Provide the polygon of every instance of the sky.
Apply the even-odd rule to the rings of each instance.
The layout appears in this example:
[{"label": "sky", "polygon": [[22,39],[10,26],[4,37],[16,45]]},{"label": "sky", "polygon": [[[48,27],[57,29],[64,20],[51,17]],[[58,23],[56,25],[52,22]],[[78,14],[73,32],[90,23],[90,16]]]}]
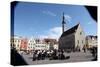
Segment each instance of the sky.
[{"label": "sky", "polygon": [[96,21],[92,19],[90,15],[84,6],[80,5],[75,5],[59,4],[52,4],[44,3],[24,2],[20,2],[16,5],[14,15],[14,35],[21,36],[29,38],[33,36],[33,37],[46,38],[56,38],[58,39],[62,33],[62,26],[61,28],[62,21],[63,11],[64,13],[66,25],[66,30],[74,26],[80,22],[82,28],[85,33],[85,35],[97,35],[97,23],[95,23]]}]

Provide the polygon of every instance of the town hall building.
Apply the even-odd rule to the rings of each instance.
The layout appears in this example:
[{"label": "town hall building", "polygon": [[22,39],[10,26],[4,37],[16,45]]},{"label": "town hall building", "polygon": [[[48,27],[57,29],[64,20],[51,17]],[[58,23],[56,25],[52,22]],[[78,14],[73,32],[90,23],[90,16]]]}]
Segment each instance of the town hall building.
[{"label": "town hall building", "polygon": [[64,28],[65,21],[64,20],[64,16],[63,14],[62,28],[62,34],[59,39],[59,49],[62,49],[66,51],[81,51],[83,47],[85,44],[85,34],[82,28],[81,27],[80,23],[79,23],[71,28],[65,31]]}]

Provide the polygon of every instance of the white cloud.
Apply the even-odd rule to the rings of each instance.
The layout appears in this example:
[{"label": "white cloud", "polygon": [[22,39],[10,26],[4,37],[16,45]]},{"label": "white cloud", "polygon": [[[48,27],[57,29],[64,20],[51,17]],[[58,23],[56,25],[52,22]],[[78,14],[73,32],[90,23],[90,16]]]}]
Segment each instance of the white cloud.
[{"label": "white cloud", "polygon": [[56,14],[50,11],[43,11],[43,13],[51,16],[56,16]]},{"label": "white cloud", "polygon": [[60,36],[62,32],[62,27],[55,27],[51,29],[50,28],[48,36],[52,38],[54,38],[58,39]]},{"label": "white cloud", "polygon": [[86,23],[89,24],[89,25],[93,23],[91,22]]},{"label": "white cloud", "polygon": [[46,35],[39,35],[40,38],[53,38],[59,40],[57,39],[61,36],[62,32],[62,27],[56,27],[52,28],[48,30]]},{"label": "white cloud", "polygon": [[70,15],[67,14],[63,15],[65,16],[65,20],[66,20],[70,22],[72,18]]},{"label": "white cloud", "polygon": [[39,35],[39,37],[40,39],[47,38],[49,37],[46,35]]}]

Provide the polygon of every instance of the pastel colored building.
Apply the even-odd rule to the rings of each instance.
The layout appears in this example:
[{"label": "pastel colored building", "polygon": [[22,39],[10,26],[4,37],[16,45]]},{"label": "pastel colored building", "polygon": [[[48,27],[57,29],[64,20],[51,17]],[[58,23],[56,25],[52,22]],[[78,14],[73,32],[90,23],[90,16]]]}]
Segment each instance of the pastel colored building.
[{"label": "pastel colored building", "polygon": [[98,42],[97,41],[97,36],[89,35],[87,36],[86,37],[86,43],[88,46],[88,48],[97,47]]},{"label": "pastel colored building", "polygon": [[11,48],[14,48],[18,51],[20,51],[21,37],[17,36],[16,36],[12,36],[11,39]]},{"label": "pastel colored building", "polygon": [[35,48],[36,43],[34,38],[32,36],[28,41],[28,43],[27,50],[31,51],[36,49]]},{"label": "pastel colored building", "polygon": [[28,43],[28,39],[26,38],[21,38],[20,50],[22,51],[26,51],[27,49]]}]

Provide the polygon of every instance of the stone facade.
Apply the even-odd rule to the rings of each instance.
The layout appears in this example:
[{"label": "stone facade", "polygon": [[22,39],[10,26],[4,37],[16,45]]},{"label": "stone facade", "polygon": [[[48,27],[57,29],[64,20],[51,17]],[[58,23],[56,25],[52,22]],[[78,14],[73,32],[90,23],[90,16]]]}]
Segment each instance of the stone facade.
[{"label": "stone facade", "polygon": [[80,23],[76,31],[75,36],[75,46],[76,50],[78,47],[81,51],[83,47],[85,44],[86,46],[85,34],[83,30],[80,25]]},{"label": "stone facade", "polygon": [[66,51],[71,51],[80,50],[78,51],[82,50],[82,48],[85,44],[85,35],[80,25],[81,24],[77,24],[77,25],[71,28],[63,33],[62,34],[59,40],[59,49],[64,49]]}]

